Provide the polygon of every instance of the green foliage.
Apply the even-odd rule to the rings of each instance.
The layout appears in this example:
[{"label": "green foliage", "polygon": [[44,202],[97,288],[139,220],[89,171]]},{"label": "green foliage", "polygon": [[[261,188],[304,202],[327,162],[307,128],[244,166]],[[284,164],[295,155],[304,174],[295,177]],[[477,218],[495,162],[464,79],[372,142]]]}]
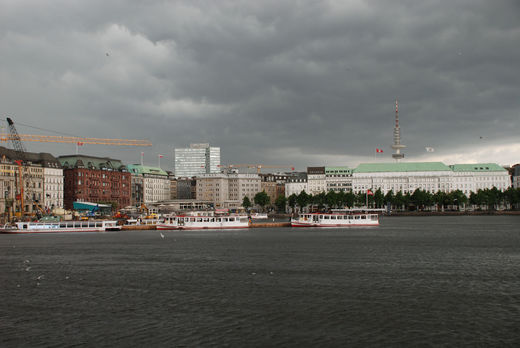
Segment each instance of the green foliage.
[{"label": "green foliage", "polygon": [[293,193],[288,198],[288,204],[292,209],[293,211],[297,204],[297,195]]},{"label": "green foliage", "polygon": [[307,206],[310,202],[310,196],[303,190],[297,197],[296,201],[301,210],[302,209]]},{"label": "green foliage", "polygon": [[248,196],[245,196],[243,199],[242,205],[244,208],[244,209],[248,210],[252,205],[252,204]]},{"label": "green foliage", "polygon": [[264,207],[270,203],[270,198],[268,194],[264,191],[260,192],[258,192],[254,197],[254,203],[262,207],[263,210],[264,208]]},{"label": "green foliage", "polygon": [[285,208],[288,200],[287,199],[284,195],[279,195],[275,201],[275,205],[277,209],[278,213],[279,212],[285,213]]}]

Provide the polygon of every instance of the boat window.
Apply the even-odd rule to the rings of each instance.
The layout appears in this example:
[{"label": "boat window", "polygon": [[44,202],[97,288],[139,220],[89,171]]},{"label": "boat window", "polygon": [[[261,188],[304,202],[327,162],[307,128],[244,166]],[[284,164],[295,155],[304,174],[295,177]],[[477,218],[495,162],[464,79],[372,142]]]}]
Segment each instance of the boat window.
[{"label": "boat window", "polygon": [[229,218],[230,223],[231,222],[236,220],[234,219],[236,218],[233,217]]},{"label": "boat window", "polygon": [[335,221],[336,217],[337,216],[330,216],[330,219],[334,219]]},{"label": "boat window", "polygon": [[361,219],[366,219],[366,217],[367,216],[363,215],[362,214]]},{"label": "boat window", "polygon": [[223,218],[223,221],[226,222],[228,221],[228,218]]},{"label": "boat window", "polygon": [[356,215],[358,216],[355,216],[355,218],[356,220],[360,219],[360,216]]},{"label": "boat window", "polygon": [[352,214],[351,216],[350,214],[348,217],[349,220],[352,220],[353,218]]},{"label": "boat window", "polygon": [[344,217],[342,218],[346,220],[349,219],[349,216],[345,215],[346,216],[342,216]]},{"label": "boat window", "polygon": [[215,222],[215,220],[216,219],[212,218],[211,217],[210,222]]},{"label": "boat window", "polygon": [[377,215],[371,215],[371,220],[377,220]]},{"label": "boat window", "polygon": [[323,215],[319,215],[319,218],[322,219],[323,219]]},{"label": "boat window", "polygon": [[197,220],[194,218],[190,218],[191,223],[192,222],[195,222]]}]

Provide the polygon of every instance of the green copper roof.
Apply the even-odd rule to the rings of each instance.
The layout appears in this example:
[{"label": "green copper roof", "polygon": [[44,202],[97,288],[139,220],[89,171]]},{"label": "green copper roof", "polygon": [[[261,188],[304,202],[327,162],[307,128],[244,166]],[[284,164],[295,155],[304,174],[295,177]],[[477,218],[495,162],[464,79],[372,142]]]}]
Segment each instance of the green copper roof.
[{"label": "green copper roof", "polygon": [[507,170],[497,164],[491,163],[477,163],[475,164],[458,164],[450,165],[450,167],[453,171],[458,172],[482,172],[501,171],[505,171]]},{"label": "green copper roof", "polygon": [[120,160],[108,158],[109,157],[99,157],[83,155],[68,155],[64,156],[59,156],[58,159],[61,165],[65,168],[81,168],[101,170],[103,169],[114,170],[122,170],[126,171],[126,166],[124,166]]},{"label": "green copper roof", "polygon": [[163,170],[161,168],[155,167],[146,166],[137,164],[127,165],[129,171],[133,174],[145,174],[162,175],[167,176],[168,174]]},{"label": "green copper roof", "polygon": [[400,163],[363,163],[353,170],[354,173],[361,173],[384,172],[416,172],[439,171],[451,171],[450,167],[447,166],[441,162],[404,162]]}]

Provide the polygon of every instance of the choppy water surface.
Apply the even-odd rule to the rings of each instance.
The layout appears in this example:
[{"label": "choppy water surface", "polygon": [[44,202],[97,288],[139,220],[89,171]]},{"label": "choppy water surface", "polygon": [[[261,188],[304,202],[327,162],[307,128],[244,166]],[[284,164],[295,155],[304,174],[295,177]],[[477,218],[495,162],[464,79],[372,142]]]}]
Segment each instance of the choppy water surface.
[{"label": "choppy water surface", "polygon": [[381,227],[365,229],[253,229],[245,231],[165,231],[162,239],[158,231],[115,232],[90,234],[0,235],[0,346],[222,346],[420,346],[519,346],[520,339],[520,217],[400,217],[383,218]]}]

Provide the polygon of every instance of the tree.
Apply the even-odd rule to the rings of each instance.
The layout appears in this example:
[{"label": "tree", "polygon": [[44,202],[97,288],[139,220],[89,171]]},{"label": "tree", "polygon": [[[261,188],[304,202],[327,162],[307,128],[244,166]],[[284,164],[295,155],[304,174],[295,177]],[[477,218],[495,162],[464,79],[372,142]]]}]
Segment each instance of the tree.
[{"label": "tree", "polygon": [[242,205],[244,208],[244,209],[248,210],[252,205],[250,200],[248,196],[244,196],[243,200]]},{"label": "tree", "polygon": [[351,208],[355,205],[354,204],[356,197],[354,193],[353,192],[349,192],[345,194],[345,204],[350,208]]},{"label": "tree", "polygon": [[262,210],[264,210],[264,207],[270,203],[270,198],[265,191],[259,192],[254,196],[254,203],[260,206],[261,206]]},{"label": "tree", "polygon": [[282,212],[285,213],[285,209],[287,202],[287,198],[283,195],[279,195],[275,201],[275,205],[277,209],[278,212]]},{"label": "tree", "polygon": [[394,197],[393,190],[389,190],[391,191],[388,191],[384,198],[384,200],[386,203],[386,204],[390,205],[390,209],[394,200]]},{"label": "tree", "polygon": [[374,194],[374,201],[376,205],[376,208],[381,208],[384,204],[384,197],[380,188],[378,188],[378,189]]},{"label": "tree", "polygon": [[330,190],[325,196],[325,201],[329,208],[335,208],[339,206],[339,195],[341,195],[336,193],[332,190]]},{"label": "tree", "polygon": [[296,201],[301,210],[303,210],[304,207],[308,205],[310,201],[309,196],[305,191],[304,189],[297,197]]},{"label": "tree", "polygon": [[453,203],[453,204],[457,205],[457,210],[460,210],[460,208],[459,208],[461,204],[464,205],[467,203],[468,199],[464,193],[460,190],[457,190],[450,192],[449,196]]},{"label": "tree", "polygon": [[288,205],[291,207],[292,211],[293,213],[297,204],[297,195],[293,193],[288,198]]}]

